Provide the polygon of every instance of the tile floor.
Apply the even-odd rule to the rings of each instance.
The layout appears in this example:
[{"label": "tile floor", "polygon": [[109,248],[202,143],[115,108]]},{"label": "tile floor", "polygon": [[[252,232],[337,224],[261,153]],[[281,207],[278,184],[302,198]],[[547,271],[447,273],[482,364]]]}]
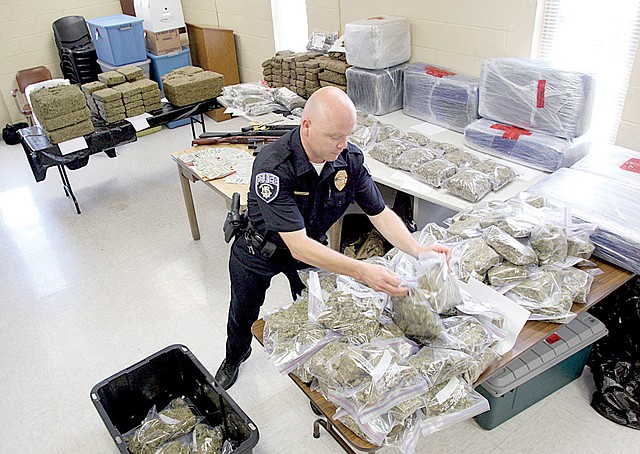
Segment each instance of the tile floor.
[{"label": "tile floor", "polygon": [[[227,263],[228,245],[223,242],[221,228],[226,212],[224,202],[201,183],[193,187],[202,235],[198,242],[191,239],[176,169],[169,153],[188,147],[191,138],[188,125],[174,130],[165,129],[120,148],[116,159],[94,154],[86,167],[68,173],[83,213],[77,215],[62,189],[56,169],[49,169],[47,179],[36,184],[21,147],[0,145],[0,453],[117,453],[116,448],[88,395],[93,385],[170,344],[186,344],[210,372],[215,372],[224,355],[225,327],[229,293]],[[640,433],[605,420],[588,406],[593,385],[588,371],[579,379],[490,432],[469,421],[420,440],[418,453],[601,453],[614,452],[618,454],[640,452]],[[259,427],[260,439],[254,453],[339,453],[342,449],[324,432],[317,441],[310,436],[314,416],[303,396],[288,377],[280,375],[268,362],[256,342],[253,355],[241,368],[240,378],[229,393]],[[290,302],[286,279],[276,279],[263,309],[267,310]],[[231,120],[216,126],[233,129],[238,124]]]}]

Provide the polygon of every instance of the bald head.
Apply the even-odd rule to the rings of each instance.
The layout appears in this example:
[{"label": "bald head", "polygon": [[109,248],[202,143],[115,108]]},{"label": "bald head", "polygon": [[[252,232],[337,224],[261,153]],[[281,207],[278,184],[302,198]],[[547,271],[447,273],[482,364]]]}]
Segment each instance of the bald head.
[{"label": "bald head", "polygon": [[347,146],[348,137],[355,129],[357,122],[356,110],[352,101],[343,91],[335,87],[325,87],[314,92],[305,105],[301,121],[300,130],[301,142],[310,161],[314,163],[330,162],[335,161],[340,154]]},{"label": "bald head", "polygon": [[344,91],[336,87],[328,86],[315,91],[307,101],[302,115],[302,119],[308,118],[312,120],[317,119],[325,121],[329,118],[338,116],[346,120],[351,119],[355,122],[357,121],[356,110],[352,101]]}]

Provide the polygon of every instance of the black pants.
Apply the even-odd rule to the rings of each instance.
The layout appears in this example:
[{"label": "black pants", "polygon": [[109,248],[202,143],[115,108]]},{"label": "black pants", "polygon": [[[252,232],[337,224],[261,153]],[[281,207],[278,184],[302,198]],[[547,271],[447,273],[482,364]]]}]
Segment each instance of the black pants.
[{"label": "black pants", "polygon": [[271,280],[276,274],[283,273],[288,278],[294,300],[305,288],[296,271],[309,266],[294,259],[288,250],[278,249],[272,257],[265,257],[258,251],[254,249],[255,254],[251,254],[247,246],[244,236],[240,235],[235,240],[231,248],[229,266],[231,285],[231,301],[228,315],[227,330],[226,355],[227,362],[236,362],[249,348],[251,344],[251,326],[258,319],[260,308],[264,302],[266,292],[270,285]]}]

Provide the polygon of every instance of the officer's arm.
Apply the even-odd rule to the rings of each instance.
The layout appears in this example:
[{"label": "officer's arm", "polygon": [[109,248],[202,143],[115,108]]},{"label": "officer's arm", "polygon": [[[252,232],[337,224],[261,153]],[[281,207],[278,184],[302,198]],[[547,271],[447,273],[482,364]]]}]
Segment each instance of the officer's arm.
[{"label": "officer's arm", "polygon": [[403,222],[397,215],[397,214],[387,207],[383,211],[377,215],[368,217],[379,232],[394,246],[400,250],[417,258],[421,252],[425,252],[429,250],[445,254],[448,261],[450,257],[450,249],[445,246],[437,244],[426,246],[420,246],[408,230]]},{"label": "officer's arm", "polygon": [[295,259],[305,263],[333,273],[347,275],[363,282],[375,290],[384,292],[393,295],[403,296],[407,293],[407,287],[399,288],[401,280],[390,270],[386,267],[367,263],[350,258],[323,245],[308,237],[305,229],[292,232],[280,232],[280,235]]}]

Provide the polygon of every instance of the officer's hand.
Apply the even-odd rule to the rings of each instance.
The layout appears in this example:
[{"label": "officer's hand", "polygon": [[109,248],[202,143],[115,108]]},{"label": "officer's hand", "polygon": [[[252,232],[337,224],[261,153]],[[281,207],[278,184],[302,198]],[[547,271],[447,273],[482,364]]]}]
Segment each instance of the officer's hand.
[{"label": "officer's hand", "polygon": [[446,260],[448,264],[451,257],[451,252],[450,248],[441,244],[436,243],[431,245],[425,246],[420,246],[418,256],[423,253],[429,251],[433,251],[433,252],[445,254]]},{"label": "officer's hand", "polygon": [[374,290],[383,292],[393,296],[405,296],[408,292],[408,287],[399,287],[402,281],[394,272],[384,266],[371,264],[370,266],[366,271],[364,282]]}]

